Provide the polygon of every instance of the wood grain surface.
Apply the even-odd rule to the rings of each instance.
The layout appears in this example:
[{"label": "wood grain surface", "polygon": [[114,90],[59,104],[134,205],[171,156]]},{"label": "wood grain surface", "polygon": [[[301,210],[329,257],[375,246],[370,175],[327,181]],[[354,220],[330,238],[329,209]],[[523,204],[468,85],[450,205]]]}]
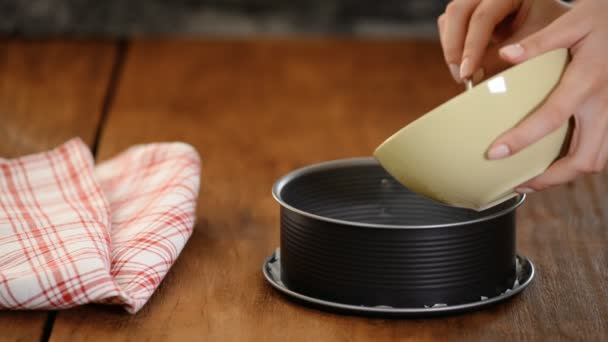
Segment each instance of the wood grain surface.
[{"label": "wood grain surface", "polygon": [[[101,111],[114,61],[115,47],[112,43],[77,42],[0,40],[0,158],[9,158],[44,151],[54,147],[75,136],[79,136],[89,145],[93,144],[101,115]],[[44,334],[44,326],[49,312],[41,311],[0,311],[0,340],[38,341]]]},{"label": "wood grain surface", "polygon": [[296,305],[270,288],[261,275],[262,261],[279,245],[278,207],[270,195],[271,184],[280,176],[294,168],[331,159],[370,155],[377,144],[396,130],[462,90],[451,82],[436,42],[320,40],[190,41],[140,41],[131,44],[99,144],[98,159],[106,159],[134,144],[161,141],[186,141],[196,147],[204,161],[197,225],[190,241],[150,302],[137,315],[129,315],[120,308],[94,305],[59,312],[51,336],[52,341],[77,340],[123,341],[160,340],[246,341],[455,340],[577,340],[596,341],[608,339],[608,231],[608,188],[605,175],[582,178],[574,184],[530,196],[518,214],[518,251],[532,259],[537,268],[537,277],[531,286],[513,300],[489,309],[464,315],[432,319],[373,319],[328,313]]}]

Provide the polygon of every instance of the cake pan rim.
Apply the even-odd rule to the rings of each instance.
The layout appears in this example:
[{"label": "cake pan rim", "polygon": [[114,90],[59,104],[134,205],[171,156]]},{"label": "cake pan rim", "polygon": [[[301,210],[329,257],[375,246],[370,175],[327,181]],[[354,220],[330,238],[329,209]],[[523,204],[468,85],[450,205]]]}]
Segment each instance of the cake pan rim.
[{"label": "cake pan rim", "polygon": [[[282,197],[281,193],[283,188],[292,181],[299,177],[312,172],[333,169],[337,167],[380,165],[376,159],[372,157],[353,157],[333,160],[317,163],[296,169],[280,177],[272,186],[272,195],[275,201],[279,203],[281,207],[292,211],[300,215],[310,218],[335,224],[364,228],[381,229],[417,229],[446,228],[470,225],[491,220],[510,213],[517,209],[526,199],[526,194],[521,194],[517,196],[514,204],[502,210],[470,220],[447,223],[422,225],[401,225],[359,222],[336,219],[311,213],[295,207],[287,203]],[[466,210],[459,208],[453,208],[459,210]]]}]

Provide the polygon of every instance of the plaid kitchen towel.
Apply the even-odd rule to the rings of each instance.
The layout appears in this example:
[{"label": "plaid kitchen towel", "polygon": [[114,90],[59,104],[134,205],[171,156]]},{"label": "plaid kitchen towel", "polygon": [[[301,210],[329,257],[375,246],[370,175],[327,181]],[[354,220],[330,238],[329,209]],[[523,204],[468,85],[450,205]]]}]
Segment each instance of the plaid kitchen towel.
[{"label": "plaid kitchen towel", "polygon": [[200,159],[195,149],[183,143],[163,143],[134,146],[114,158],[95,167],[92,155],[86,145],[77,137],[51,151],[10,160],[0,159],[0,309],[61,309],[89,303],[122,304],[128,312],[135,313],[147,302],[181,252],[192,232],[200,178]]}]

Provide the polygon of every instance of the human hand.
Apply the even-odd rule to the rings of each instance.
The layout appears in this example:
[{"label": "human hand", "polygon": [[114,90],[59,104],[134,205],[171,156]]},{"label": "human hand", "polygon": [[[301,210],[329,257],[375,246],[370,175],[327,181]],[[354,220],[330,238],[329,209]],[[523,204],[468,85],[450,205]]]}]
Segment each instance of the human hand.
[{"label": "human hand", "polygon": [[[500,159],[513,155],[559,128],[573,116],[575,125],[567,155],[558,160],[539,176],[519,186],[517,192],[526,192],[537,191],[572,181],[581,174],[598,172],[603,169],[608,158],[608,67],[606,63],[608,55],[608,2],[601,0],[578,0],[570,10],[565,11],[547,26],[524,38],[509,39],[512,43],[502,47],[499,51],[500,58],[509,63],[519,63],[548,51],[558,48],[568,48],[573,58],[564,73],[560,82],[543,105],[516,126],[499,137],[492,145],[488,152],[488,159]],[[462,55],[464,63],[468,57],[470,68],[463,65],[460,69],[464,77],[471,76],[473,69],[482,63],[484,39],[477,39],[477,44],[469,43],[471,34],[467,33]],[[450,16],[443,22],[445,36],[442,35],[442,43],[446,42]],[[492,18],[499,18],[497,9],[481,11]],[[493,9],[499,2],[505,9],[505,3],[511,4],[511,1],[490,1]],[[469,27],[476,27],[484,19],[476,19],[476,24],[469,24]],[[476,46],[478,50],[467,50],[471,44]],[[478,2],[480,7],[486,0],[470,0]],[[527,0],[522,0],[520,12],[524,7]],[[528,13],[531,15],[535,5],[532,4]],[[518,12],[513,20],[517,22]],[[502,13],[509,11],[501,9]]]},{"label": "human hand", "polygon": [[569,7],[554,0],[453,0],[447,7],[445,13],[438,17],[438,26],[445,60],[454,79],[460,83],[466,78],[471,78],[476,82],[480,81],[484,76],[493,74],[510,66],[508,62],[499,58],[498,48],[515,42],[541,29],[567,11]]}]

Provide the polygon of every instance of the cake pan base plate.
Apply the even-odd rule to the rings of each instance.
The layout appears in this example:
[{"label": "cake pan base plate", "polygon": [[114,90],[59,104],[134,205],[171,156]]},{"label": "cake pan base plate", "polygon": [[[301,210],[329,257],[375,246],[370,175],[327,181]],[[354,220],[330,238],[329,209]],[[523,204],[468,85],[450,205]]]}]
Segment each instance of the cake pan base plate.
[{"label": "cake pan base plate", "polygon": [[480,297],[479,301],[451,306],[439,303],[430,303],[424,307],[419,307],[361,306],[334,302],[312,297],[298,293],[287,288],[281,280],[280,249],[278,249],[264,261],[263,272],[264,276],[271,286],[285,295],[301,304],[336,313],[378,317],[420,317],[437,316],[459,314],[488,307],[507,300],[522,292],[533,280],[535,273],[534,266],[530,260],[522,256],[517,255],[517,279],[512,288],[498,296],[487,298]]}]

